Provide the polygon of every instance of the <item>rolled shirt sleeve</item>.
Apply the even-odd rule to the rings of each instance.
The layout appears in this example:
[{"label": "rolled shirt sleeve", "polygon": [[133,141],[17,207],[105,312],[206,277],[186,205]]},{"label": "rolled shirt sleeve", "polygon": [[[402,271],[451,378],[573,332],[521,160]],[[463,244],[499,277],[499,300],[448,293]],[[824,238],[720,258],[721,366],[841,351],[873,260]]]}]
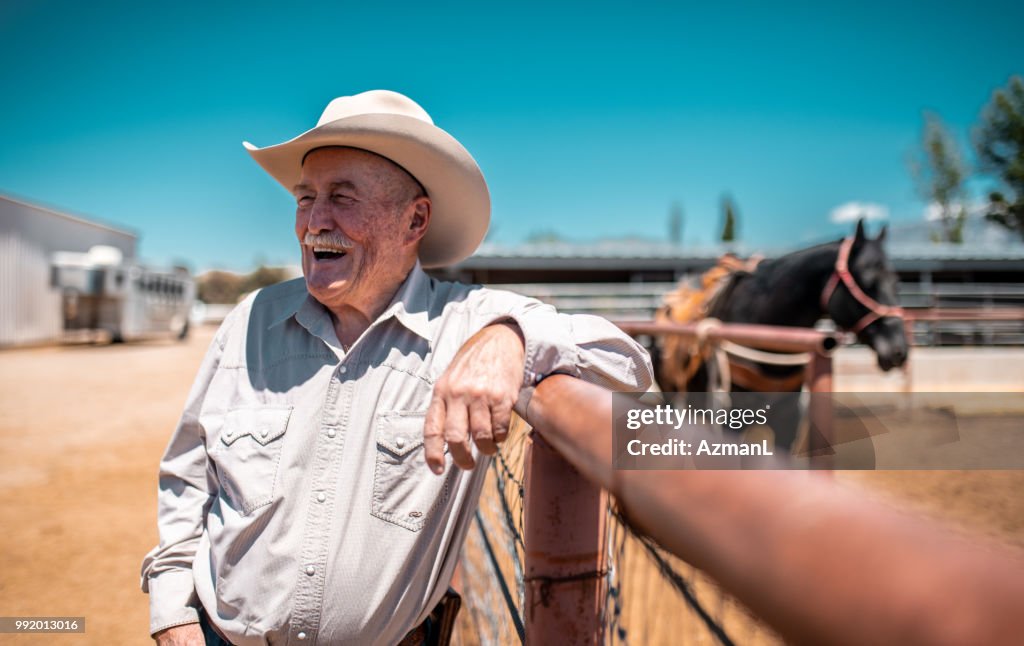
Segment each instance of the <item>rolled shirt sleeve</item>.
[{"label": "rolled shirt sleeve", "polygon": [[141,589],[150,594],[150,634],[178,625],[198,622],[198,603],[192,570],[192,563],[202,534],[214,487],[209,473],[204,432],[199,422],[199,414],[210,383],[218,367],[223,350],[223,334],[228,324],[227,320],[209,347],[188,397],[184,410],[160,463],[158,495],[158,516],[159,544],[145,556],[141,570]]}]

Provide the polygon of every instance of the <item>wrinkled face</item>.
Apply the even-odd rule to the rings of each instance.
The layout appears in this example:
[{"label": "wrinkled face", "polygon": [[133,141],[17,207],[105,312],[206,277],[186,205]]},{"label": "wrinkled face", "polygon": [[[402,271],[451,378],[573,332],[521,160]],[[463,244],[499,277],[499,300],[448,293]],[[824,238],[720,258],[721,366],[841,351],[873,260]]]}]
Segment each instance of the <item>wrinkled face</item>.
[{"label": "wrinkled face", "polygon": [[[375,154],[353,148],[321,148],[309,153],[303,163],[301,179],[293,192],[297,203],[295,231],[301,247],[303,271],[310,294],[328,308],[353,307],[362,310],[393,294],[415,261],[417,246],[429,219],[429,200],[420,193],[418,184],[400,167]],[[426,201],[426,217],[417,217]]]},{"label": "wrinkled face", "polygon": [[[886,257],[880,240],[861,239],[855,244],[851,254],[850,271],[855,281],[867,295],[883,305],[897,305],[897,278]],[[902,319],[895,317],[883,317],[873,322],[858,334],[860,341],[867,344],[875,350],[879,367],[885,371],[904,365],[908,354],[908,346]],[[848,327],[852,327],[869,310],[854,299],[845,288],[840,287],[836,305],[843,312],[835,320]]]}]

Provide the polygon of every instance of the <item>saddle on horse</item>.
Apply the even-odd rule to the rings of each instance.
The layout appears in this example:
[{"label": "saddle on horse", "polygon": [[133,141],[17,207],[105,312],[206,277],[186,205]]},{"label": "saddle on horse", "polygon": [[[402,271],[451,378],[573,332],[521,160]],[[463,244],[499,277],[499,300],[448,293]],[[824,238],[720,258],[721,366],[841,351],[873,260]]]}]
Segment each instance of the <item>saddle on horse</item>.
[{"label": "saddle on horse", "polygon": [[[785,366],[805,365],[807,361],[806,355],[783,355],[749,348],[725,341],[720,342],[717,348],[701,341],[694,343],[673,335],[667,335],[662,342],[662,372],[661,377],[663,389],[678,392],[686,392],[690,382],[704,364],[713,359],[717,362],[717,373],[726,381],[751,391],[768,392],[787,392],[799,389],[803,381],[802,371],[784,370],[782,375],[765,373],[764,365]],[[711,317],[717,304],[729,295],[731,287],[740,275],[753,274],[763,257],[757,255],[745,260],[730,253],[720,257],[715,266],[702,274],[699,287],[684,284],[664,297],[664,304],[655,314],[655,321],[680,323],[719,322]],[[722,383],[723,387],[728,388],[730,383]]]},{"label": "saddle on horse", "polygon": [[[734,279],[742,273],[753,273],[763,257],[757,256],[744,260],[731,253],[721,256],[716,264],[702,275],[698,287],[682,282],[676,290],[665,295],[662,306],[655,312],[655,320],[659,322],[692,323],[707,319],[719,299],[727,294]],[[700,368],[711,356],[713,348],[706,344],[689,342],[676,335],[665,335],[662,344],[662,389],[680,392],[687,392],[687,385]]]}]

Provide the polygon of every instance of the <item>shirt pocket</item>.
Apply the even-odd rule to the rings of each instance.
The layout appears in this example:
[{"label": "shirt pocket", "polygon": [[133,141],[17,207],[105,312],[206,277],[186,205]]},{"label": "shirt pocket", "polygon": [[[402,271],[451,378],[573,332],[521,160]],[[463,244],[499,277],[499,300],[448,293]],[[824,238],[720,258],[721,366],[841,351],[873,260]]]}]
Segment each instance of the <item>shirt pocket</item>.
[{"label": "shirt pocket", "polygon": [[221,489],[230,504],[246,515],[261,507],[269,504],[273,499],[281,450],[292,407],[250,407],[230,410],[226,414],[214,457]]},{"label": "shirt pocket", "polygon": [[426,464],[423,446],[423,429],[426,412],[404,411],[378,413],[375,419],[376,460],[371,514],[376,517],[414,532],[420,531],[436,509],[447,502],[451,493],[452,464],[446,450],[446,474],[436,476]]}]

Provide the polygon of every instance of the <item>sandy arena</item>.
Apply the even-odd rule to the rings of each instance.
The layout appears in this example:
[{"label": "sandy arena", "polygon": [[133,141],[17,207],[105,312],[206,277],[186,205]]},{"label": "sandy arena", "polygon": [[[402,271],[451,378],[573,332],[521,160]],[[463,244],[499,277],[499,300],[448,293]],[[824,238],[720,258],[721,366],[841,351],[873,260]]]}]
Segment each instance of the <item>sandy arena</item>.
[{"label": "sandy arena", "polygon": [[[2,568],[0,579],[0,616],[85,616],[85,635],[1,635],[0,642],[22,644],[144,644],[148,642],[148,598],[139,589],[140,559],[156,543],[155,504],[157,465],[213,329],[199,329],[187,342],[158,342],[131,345],[47,347],[0,352],[0,512]],[[1024,472],[1008,472],[879,472],[839,475],[875,488],[881,495],[917,510],[945,516],[952,523],[1024,548]]]}]

